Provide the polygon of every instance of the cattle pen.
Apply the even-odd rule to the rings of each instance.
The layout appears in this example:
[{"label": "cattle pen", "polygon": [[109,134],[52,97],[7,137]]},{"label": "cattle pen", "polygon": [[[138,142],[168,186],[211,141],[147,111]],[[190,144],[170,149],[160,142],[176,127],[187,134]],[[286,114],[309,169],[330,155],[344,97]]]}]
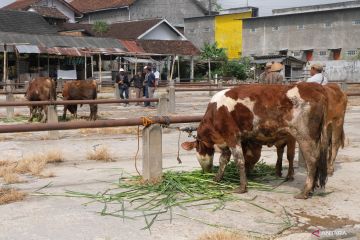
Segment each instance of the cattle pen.
[{"label": "cattle pen", "polygon": [[[17,99],[11,102],[1,102],[1,108],[15,107],[15,112],[23,114],[29,105],[43,105],[84,104],[95,103],[101,105],[102,119],[95,121],[76,121],[40,124],[26,124],[7,121],[0,128],[1,137],[9,140],[2,140],[0,149],[7,155],[19,153],[48,151],[52,148],[58,148],[64,153],[65,161],[48,167],[56,173],[54,178],[45,178],[25,177],[26,183],[8,185],[27,190],[31,194],[26,201],[2,206],[1,212],[4,217],[4,225],[0,230],[15,239],[20,239],[31,233],[38,238],[46,231],[43,227],[51,228],[51,235],[69,239],[80,238],[80,231],[90,239],[197,239],[203,233],[223,231],[235,232],[243,239],[268,239],[285,239],[288,235],[296,239],[310,239],[311,233],[319,228],[331,231],[337,229],[339,234],[346,232],[346,237],[356,238],[360,220],[357,210],[359,195],[356,190],[356,182],[360,180],[355,173],[359,170],[358,157],[359,136],[356,130],[359,126],[357,122],[359,111],[357,100],[358,92],[348,90],[348,94],[355,103],[350,106],[346,126],[347,141],[345,149],[340,152],[338,166],[334,177],[329,178],[329,188],[305,202],[293,199],[292,192],[297,191],[304,180],[305,173],[302,168],[296,168],[295,182],[271,181],[273,190],[261,190],[251,189],[249,193],[239,196],[244,200],[239,202],[228,202],[225,206],[219,205],[216,211],[206,205],[194,206],[184,209],[173,209],[173,217],[162,215],[151,227],[151,233],[140,229],[147,225],[145,218],[150,222],[158,212],[140,213],[141,219],[131,220],[131,211],[125,208],[125,218],[112,218],[102,213],[103,204],[89,204],[96,199],[68,198],[75,192],[103,194],[126,176],[126,172],[134,173],[134,156],[136,151],[138,135],[137,130],[130,134],[115,133],[116,126],[147,126],[140,130],[142,156],[150,156],[143,167],[150,167],[143,174],[147,176],[159,173],[159,166],[155,166],[153,158],[162,152],[162,171],[166,172],[173,169],[183,172],[190,172],[198,165],[193,154],[180,151],[182,166],[177,163],[178,139],[184,142],[189,134],[182,134],[180,139],[178,129],[182,130],[189,123],[197,124],[201,119],[211,95],[220,90],[218,85],[204,86],[182,84],[174,86],[175,102],[176,108],[174,113],[170,112],[171,93],[170,88],[161,88],[158,97],[149,101],[158,102],[158,108],[162,98],[166,109],[161,115],[157,109],[146,109],[130,103],[141,102],[145,99],[135,99],[128,101],[113,98],[113,93],[99,94],[110,98],[85,101],[55,101],[31,103]],[[98,145],[108,147],[116,157],[116,162],[103,163],[83,160],[89,148],[98,148]],[[275,152],[267,147],[263,153],[263,159],[268,164],[274,164]],[[110,201],[103,213],[109,212],[121,217],[123,213],[121,209],[114,208],[116,204]],[[58,137],[53,139],[43,135],[40,131],[58,131],[63,129]],[[162,141],[162,149],[153,148],[157,141]],[[120,103],[129,103],[130,107],[121,106]],[[10,226],[20,226],[22,230],[15,229]],[[0,113],[6,120],[6,111]],[[144,151],[148,145],[150,152]],[[223,85],[224,90],[231,86]],[[109,129],[106,133],[100,128]],[[176,87],[185,91],[176,91]],[[36,225],[33,220],[36,216]]]}]

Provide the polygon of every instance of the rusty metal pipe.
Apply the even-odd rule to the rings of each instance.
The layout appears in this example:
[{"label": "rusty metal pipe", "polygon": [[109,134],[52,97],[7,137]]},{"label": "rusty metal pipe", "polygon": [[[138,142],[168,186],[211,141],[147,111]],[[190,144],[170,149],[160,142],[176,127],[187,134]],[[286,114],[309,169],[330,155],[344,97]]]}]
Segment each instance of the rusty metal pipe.
[{"label": "rusty metal pipe", "polygon": [[34,106],[55,105],[67,105],[88,104],[105,104],[122,103],[143,102],[159,102],[159,99],[155,98],[142,98],[138,99],[127,99],[129,100],[121,99],[111,99],[89,100],[75,100],[53,101],[32,101],[26,102],[28,101],[16,102],[0,102],[0,107],[4,107],[15,106],[13,107],[22,106]]},{"label": "rusty metal pipe", "polygon": [[2,125],[0,127],[0,133],[7,133],[30,132],[46,131],[59,130],[67,130],[87,128],[104,128],[113,127],[130,126],[134,126],[143,125],[144,122],[151,123],[165,124],[188,123],[199,122],[203,119],[203,115],[197,115],[193,116],[157,116],[145,118],[134,118],[114,120],[102,120],[91,122],[92,121],[82,122],[74,122],[56,123],[34,124],[24,124]]},{"label": "rusty metal pipe", "polygon": [[175,92],[189,92],[204,91],[219,91],[228,89],[230,88],[175,88]]}]

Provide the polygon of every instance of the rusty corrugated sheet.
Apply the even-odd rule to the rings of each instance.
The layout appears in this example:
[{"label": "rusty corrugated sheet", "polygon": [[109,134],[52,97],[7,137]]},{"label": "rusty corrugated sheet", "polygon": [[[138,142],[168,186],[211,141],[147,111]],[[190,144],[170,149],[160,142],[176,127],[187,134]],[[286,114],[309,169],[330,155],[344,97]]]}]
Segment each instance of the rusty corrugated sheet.
[{"label": "rusty corrugated sheet", "polygon": [[136,41],[132,40],[120,40],[121,44],[129,51],[127,52],[138,53],[145,53],[145,51]]}]

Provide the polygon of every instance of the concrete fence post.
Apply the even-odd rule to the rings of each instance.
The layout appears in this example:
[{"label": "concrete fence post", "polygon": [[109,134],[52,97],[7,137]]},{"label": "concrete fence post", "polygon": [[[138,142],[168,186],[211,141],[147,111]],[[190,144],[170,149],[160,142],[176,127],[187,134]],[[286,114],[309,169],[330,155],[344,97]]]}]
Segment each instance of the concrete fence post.
[{"label": "concrete fence post", "polygon": [[148,181],[157,180],[162,177],[162,127],[158,124],[154,124],[144,128],[142,133],[143,145],[142,152],[143,150],[142,172],[143,180]]},{"label": "concrete fence post", "polygon": [[157,108],[158,112],[159,117],[160,116],[164,116],[168,114],[168,98],[166,92],[160,92],[158,95],[159,100]]},{"label": "concrete fence post", "polygon": [[[56,105],[49,105],[47,108],[47,119],[48,123],[58,123],[58,120],[57,109]],[[48,134],[49,138],[52,139],[58,139],[59,137],[59,131],[49,131]]]},{"label": "concrete fence post", "polygon": [[[13,90],[12,92],[13,89],[11,84],[11,80],[6,80],[6,87],[5,85],[6,93],[6,101],[9,102],[14,102],[15,98],[14,100]],[[7,107],[7,119],[13,119],[14,117],[14,107]]]},{"label": "concrete fence post", "polygon": [[[209,92],[209,96],[212,97],[215,93],[217,91],[210,90]],[[214,80],[210,80],[210,84],[214,84]],[[212,88],[213,88],[213,86],[209,87]]]},{"label": "concrete fence post", "polygon": [[115,88],[114,94],[115,96],[114,95],[115,99],[120,99],[120,94],[119,87],[118,83],[116,83],[114,84]]},{"label": "concrete fence post", "polygon": [[26,81],[24,82],[25,86],[24,84],[25,92],[26,92],[29,87],[29,81]]},{"label": "concrete fence post", "polygon": [[348,88],[347,82],[345,81],[341,83],[341,87],[342,91],[346,91]]},{"label": "concrete fence post", "polygon": [[169,96],[168,98],[169,100],[168,104],[168,109],[169,113],[175,113],[176,111],[176,101],[175,90],[175,86],[174,81],[170,81],[169,86],[169,94],[168,92]]}]

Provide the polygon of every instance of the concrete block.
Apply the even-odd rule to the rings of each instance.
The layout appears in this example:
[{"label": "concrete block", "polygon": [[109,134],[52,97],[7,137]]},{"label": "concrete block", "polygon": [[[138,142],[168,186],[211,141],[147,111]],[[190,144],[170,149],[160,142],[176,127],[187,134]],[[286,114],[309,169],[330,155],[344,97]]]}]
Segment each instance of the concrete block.
[{"label": "concrete block", "polygon": [[158,92],[158,94],[159,102],[157,108],[159,117],[160,116],[164,116],[168,114],[168,98],[167,93],[162,91],[163,92]]},{"label": "concrete block", "polygon": [[162,175],[162,127],[158,124],[153,124],[143,129],[142,137],[143,141],[143,146],[142,150],[143,152],[142,173],[143,179],[148,181],[155,180],[159,179]]},{"label": "concrete block", "polygon": [[346,82],[342,82],[341,85],[341,87],[342,91],[346,91],[348,88],[348,86]]},{"label": "concrete block", "polygon": [[[58,123],[58,118],[56,106],[52,105],[51,105],[47,107],[47,118],[48,123]],[[48,134],[49,138],[52,139],[59,139],[59,131],[49,131]]]},{"label": "concrete block", "polygon": [[169,104],[168,109],[169,113],[175,113],[176,111],[176,100],[175,89],[174,82],[172,81],[170,81],[169,92],[168,98]]},{"label": "concrete block", "polygon": [[[13,88],[12,84],[11,86],[12,81],[8,80],[7,79],[6,84],[8,84],[5,88],[7,94],[6,97],[6,101],[9,102],[14,102],[15,100],[14,96],[12,92]],[[14,117],[14,107],[7,107],[7,119],[13,119]]]}]

